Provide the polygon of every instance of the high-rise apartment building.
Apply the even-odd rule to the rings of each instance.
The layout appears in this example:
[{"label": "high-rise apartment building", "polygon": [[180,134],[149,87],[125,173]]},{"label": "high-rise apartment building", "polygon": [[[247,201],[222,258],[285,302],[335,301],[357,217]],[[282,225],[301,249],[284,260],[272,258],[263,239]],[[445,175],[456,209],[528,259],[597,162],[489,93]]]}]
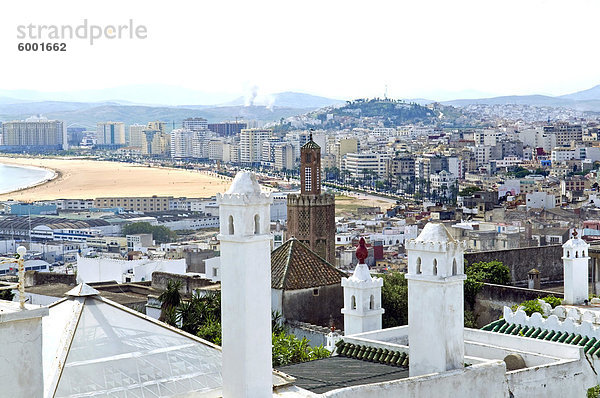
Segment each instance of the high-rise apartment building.
[{"label": "high-rise apartment building", "polygon": [[96,141],[96,145],[101,146],[120,146],[126,144],[125,133],[125,127],[123,122],[97,122]]},{"label": "high-rise apartment building", "polygon": [[268,129],[243,129],[240,134],[240,163],[247,165],[259,164],[261,162],[262,154],[262,144],[272,136],[272,130]]},{"label": "high-rise apartment building", "polygon": [[44,117],[32,117],[22,121],[10,121],[2,124],[2,149],[15,150],[43,151],[66,150],[68,146],[66,130],[64,122],[56,120],[49,120]]},{"label": "high-rise apartment building", "polygon": [[567,122],[559,122],[549,126],[546,126],[543,128],[543,132],[552,134],[556,136],[556,145],[560,146],[569,145],[573,142],[578,143],[583,143],[583,130],[581,124],[571,124]]},{"label": "high-rise apartment building", "polygon": [[207,125],[207,128],[212,131],[221,136],[234,136],[240,134],[242,129],[248,128],[247,123],[241,122],[224,122],[220,123],[211,123]]},{"label": "high-rise apartment building", "polygon": [[294,167],[294,159],[295,161],[294,152],[294,147],[289,143],[280,143],[275,145],[274,154],[274,168],[277,170],[292,170]]},{"label": "high-rise apartment building", "polygon": [[143,131],[147,129],[147,125],[134,124],[129,126],[129,145],[133,147],[137,147],[142,148],[145,137],[143,137]]},{"label": "high-rise apartment building", "polygon": [[188,130],[197,131],[204,130],[208,129],[208,124],[206,119],[198,117],[194,118],[188,118],[183,120],[182,124],[182,128]]},{"label": "high-rise apartment building", "polygon": [[385,177],[389,169],[390,155],[388,154],[375,153],[371,152],[366,152],[364,153],[346,153],[344,160],[343,169],[350,173],[352,178],[363,178],[367,177],[366,173],[370,173],[380,179]]},{"label": "high-rise apartment building", "polygon": [[197,157],[198,147],[199,144],[196,132],[189,129],[181,128],[183,129],[176,129],[171,131],[170,136],[170,153],[172,158],[192,158]]}]

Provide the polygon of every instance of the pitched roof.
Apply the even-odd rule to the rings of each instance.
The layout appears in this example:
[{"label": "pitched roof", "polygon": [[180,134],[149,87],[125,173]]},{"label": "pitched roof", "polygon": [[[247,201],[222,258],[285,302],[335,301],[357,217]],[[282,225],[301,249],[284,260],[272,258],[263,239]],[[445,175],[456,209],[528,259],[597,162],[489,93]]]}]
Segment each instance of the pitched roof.
[{"label": "pitched roof", "polygon": [[562,343],[566,344],[582,346],[586,354],[600,358],[600,340],[579,334],[544,329],[527,326],[522,326],[518,324],[510,324],[503,319],[499,319],[483,327],[482,330],[498,333],[516,335],[525,337]]},{"label": "pitched roof", "polygon": [[301,149],[320,149],[320,146],[315,142],[311,139],[301,147],[303,148]]},{"label": "pitched roof", "polygon": [[271,286],[276,289],[291,290],[304,289],[330,285],[340,283],[342,278],[348,275],[337,269],[315,253],[309,248],[295,238],[291,238],[271,253]]}]

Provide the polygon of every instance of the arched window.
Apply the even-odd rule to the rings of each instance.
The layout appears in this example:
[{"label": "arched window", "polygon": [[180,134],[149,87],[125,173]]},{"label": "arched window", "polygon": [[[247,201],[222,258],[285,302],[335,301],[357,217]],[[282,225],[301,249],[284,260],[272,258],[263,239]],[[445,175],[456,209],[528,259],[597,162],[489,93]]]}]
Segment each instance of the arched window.
[{"label": "arched window", "polygon": [[371,294],[370,299],[369,309],[373,310],[375,307],[374,295],[372,295]]},{"label": "arched window", "polygon": [[578,251],[575,251],[575,258],[578,258]]},{"label": "arched window", "polygon": [[420,274],[422,273],[421,266],[421,258],[419,257],[417,258],[416,267],[416,274]]},{"label": "arched window", "polygon": [[568,250],[566,253],[566,257],[569,258],[570,257],[570,253]]},{"label": "arched window", "polygon": [[232,215],[230,215],[229,218],[229,235],[233,235],[234,233],[234,220]]},{"label": "arched window", "polygon": [[457,264],[456,259],[453,259],[452,270],[452,275],[457,275]]},{"label": "arched window", "polygon": [[437,263],[437,259],[434,259],[433,262],[433,272],[432,270],[433,275],[437,275],[438,271]]},{"label": "arched window", "polygon": [[582,257],[585,257],[586,256],[585,251],[582,251]]},{"label": "arched window", "polygon": [[351,298],[351,309],[356,309],[356,299],[354,295]]},{"label": "arched window", "polygon": [[258,214],[257,213],[254,217],[254,233],[255,235],[260,234],[260,218]]}]

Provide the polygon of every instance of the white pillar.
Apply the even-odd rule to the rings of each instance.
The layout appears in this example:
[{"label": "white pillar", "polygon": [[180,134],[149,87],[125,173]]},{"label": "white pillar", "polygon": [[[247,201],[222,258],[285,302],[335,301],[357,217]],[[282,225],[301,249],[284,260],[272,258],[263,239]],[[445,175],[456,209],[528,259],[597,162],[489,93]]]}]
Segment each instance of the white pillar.
[{"label": "white pillar", "polygon": [[464,243],[455,241],[442,224],[428,223],[417,238],[406,243],[406,248],[408,255],[408,272],[405,277],[408,281],[409,356],[410,360],[409,373],[410,377],[464,368],[464,296],[463,285],[466,278],[464,274]]},{"label": "white pillar", "polygon": [[220,249],[222,297],[223,398],[259,398],[272,396],[271,309],[271,266],[270,259],[271,237],[269,229],[271,196],[260,192],[260,187],[254,174],[250,172],[238,172],[229,190],[224,194],[217,194],[220,216]]},{"label": "white pillar", "polygon": [[577,232],[573,231],[573,237],[566,242],[563,246],[564,284],[564,303],[576,305],[584,304],[584,301],[589,299],[588,270],[589,258],[589,244],[577,237]]}]

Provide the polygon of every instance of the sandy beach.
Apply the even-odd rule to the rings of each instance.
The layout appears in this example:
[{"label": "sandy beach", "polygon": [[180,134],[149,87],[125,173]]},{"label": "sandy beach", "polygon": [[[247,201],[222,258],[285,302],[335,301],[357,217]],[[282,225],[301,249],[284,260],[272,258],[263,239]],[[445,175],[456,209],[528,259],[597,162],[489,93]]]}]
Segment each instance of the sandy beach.
[{"label": "sandy beach", "polygon": [[10,199],[28,201],[64,198],[90,198],[113,196],[132,196],[136,197],[153,195],[164,196],[208,197],[227,190],[232,180],[228,178],[195,171],[141,166],[124,163],[78,159],[22,158],[0,157],[0,163],[9,164],[41,167],[56,171],[57,175],[53,180],[34,187],[10,193],[0,194],[0,200]]}]

